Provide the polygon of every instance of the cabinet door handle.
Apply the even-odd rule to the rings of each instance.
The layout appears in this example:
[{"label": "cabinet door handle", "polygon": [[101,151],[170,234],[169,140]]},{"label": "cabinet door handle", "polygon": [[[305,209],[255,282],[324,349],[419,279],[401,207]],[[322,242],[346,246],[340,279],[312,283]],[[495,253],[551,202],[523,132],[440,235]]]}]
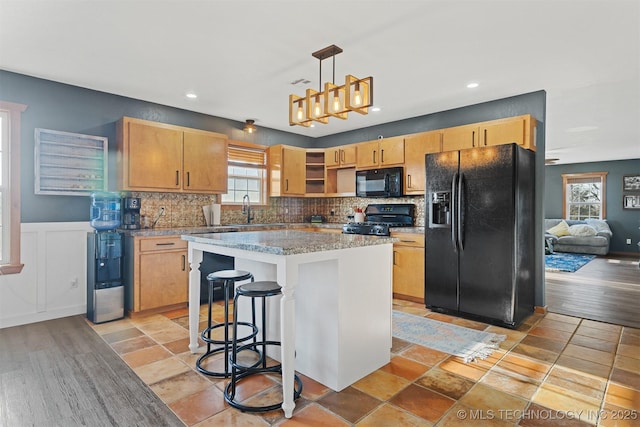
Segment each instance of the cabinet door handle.
[{"label": "cabinet door handle", "polygon": [[475,147],[475,133],[477,132],[473,131],[472,132],[472,147]]},{"label": "cabinet door handle", "polygon": [[381,156],[380,163],[384,163],[384,149],[382,149],[381,152]]},{"label": "cabinet door handle", "polygon": [[338,159],[338,151],[336,151],[338,150],[334,151],[334,162],[337,164],[339,160]]},{"label": "cabinet door handle", "polygon": [[407,176],[407,188],[411,188],[412,187],[411,182],[411,176],[409,173]]},{"label": "cabinet door handle", "polygon": [[373,150],[373,162],[375,165],[376,161],[376,150]]},{"label": "cabinet door handle", "polygon": [[416,243],[416,241],[414,240],[401,240],[403,239],[399,240],[404,243]]},{"label": "cabinet door handle", "polygon": [[487,146],[487,129],[484,129],[484,145]]},{"label": "cabinet door handle", "polygon": [[288,179],[285,179],[285,191],[288,191]]},{"label": "cabinet door handle", "polygon": [[187,184],[186,184],[188,188],[190,185],[190,172],[187,172]]},{"label": "cabinet door handle", "polygon": [[176,186],[180,185],[179,184],[179,172],[180,171],[176,170]]},{"label": "cabinet door handle", "polygon": [[176,244],[173,242],[165,242],[163,243],[156,243],[156,246],[172,246]]},{"label": "cabinet door handle", "polygon": [[340,159],[343,163],[345,160],[345,154],[344,150],[340,150]]},{"label": "cabinet door handle", "polygon": [[182,255],[182,271],[185,271],[186,269],[186,256],[184,255]]}]

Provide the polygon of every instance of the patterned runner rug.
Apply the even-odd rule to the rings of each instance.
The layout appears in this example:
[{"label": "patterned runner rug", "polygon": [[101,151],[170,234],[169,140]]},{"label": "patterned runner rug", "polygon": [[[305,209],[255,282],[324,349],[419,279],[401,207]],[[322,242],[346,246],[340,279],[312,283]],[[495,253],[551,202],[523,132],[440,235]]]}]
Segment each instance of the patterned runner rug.
[{"label": "patterned runner rug", "polygon": [[556,252],[556,253],[545,255],[545,270],[556,272],[560,271],[565,272],[574,272],[581,268],[596,257],[596,255],[586,254],[577,254]]},{"label": "patterned runner rug", "polygon": [[393,310],[393,336],[398,338],[436,350],[463,358],[466,363],[480,359],[485,359],[497,349],[500,343],[505,340],[506,336],[467,328]]}]

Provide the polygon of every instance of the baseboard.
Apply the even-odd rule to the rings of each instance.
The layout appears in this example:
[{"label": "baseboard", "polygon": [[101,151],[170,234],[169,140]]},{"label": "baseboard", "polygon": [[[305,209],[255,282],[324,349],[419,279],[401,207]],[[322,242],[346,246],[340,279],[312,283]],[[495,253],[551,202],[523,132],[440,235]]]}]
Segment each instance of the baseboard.
[{"label": "baseboard", "polygon": [[4,318],[0,318],[0,329],[50,320],[82,314],[82,315],[86,315],[86,304],[83,305],[56,309],[38,313],[33,313]]},{"label": "baseboard", "polygon": [[640,258],[640,253],[636,252],[609,252],[607,256],[616,256],[623,257]]}]

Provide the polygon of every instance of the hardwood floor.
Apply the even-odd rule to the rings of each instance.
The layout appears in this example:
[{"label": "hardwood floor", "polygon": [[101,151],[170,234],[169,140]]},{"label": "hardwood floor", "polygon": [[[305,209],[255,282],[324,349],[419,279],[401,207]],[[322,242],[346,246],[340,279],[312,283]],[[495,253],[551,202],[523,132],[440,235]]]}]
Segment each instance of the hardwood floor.
[{"label": "hardwood floor", "polygon": [[640,273],[637,257],[608,256],[610,257],[598,257],[573,273],[559,272],[545,272],[545,294],[547,307],[550,312],[639,328],[640,324]]},{"label": "hardwood floor", "polygon": [[91,328],[82,315],[26,325],[0,329],[0,426],[14,427],[27,426],[179,426],[184,425],[175,415]]}]

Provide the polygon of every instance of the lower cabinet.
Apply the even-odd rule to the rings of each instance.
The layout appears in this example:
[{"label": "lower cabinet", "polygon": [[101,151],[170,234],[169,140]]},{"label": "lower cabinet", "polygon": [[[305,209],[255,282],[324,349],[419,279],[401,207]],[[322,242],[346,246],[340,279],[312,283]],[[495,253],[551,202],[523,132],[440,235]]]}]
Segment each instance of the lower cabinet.
[{"label": "lower cabinet", "polygon": [[128,308],[134,313],[151,310],[160,311],[186,305],[188,297],[189,266],[187,256],[187,243],[178,236],[129,237],[127,247],[131,251],[127,254],[129,270],[128,275],[132,288],[131,301]]},{"label": "lower cabinet", "polygon": [[391,232],[392,237],[400,238],[400,241],[394,244],[393,253],[393,297],[421,303],[424,303],[424,297],[425,279],[424,275],[425,255],[425,239],[423,234],[417,233],[413,233]]}]

